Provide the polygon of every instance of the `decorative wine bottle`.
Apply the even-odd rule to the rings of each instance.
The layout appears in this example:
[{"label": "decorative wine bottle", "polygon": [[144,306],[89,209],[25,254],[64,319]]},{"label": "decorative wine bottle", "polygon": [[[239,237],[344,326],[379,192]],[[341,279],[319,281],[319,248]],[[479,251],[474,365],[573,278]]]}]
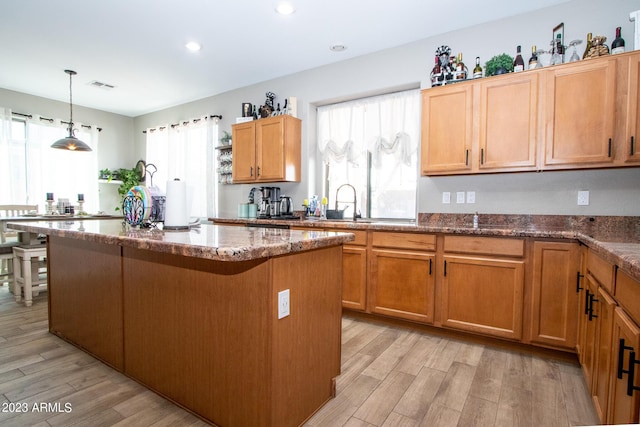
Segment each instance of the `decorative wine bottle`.
[{"label": "decorative wine bottle", "polygon": [[532,52],[531,56],[529,60],[529,69],[535,69],[540,67],[540,64],[538,60],[537,53],[537,46],[533,44],[532,48]]},{"label": "decorative wine bottle", "polygon": [[481,78],[483,73],[483,70],[481,66],[480,65],[480,57],[476,57],[476,64],[473,70],[473,77],[474,79]]},{"label": "decorative wine bottle", "polygon": [[616,37],[613,41],[611,45],[611,54],[613,54],[624,53],[625,49],[625,42],[623,38],[621,36],[621,27],[617,27],[616,30]]},{"label": "decorative wine bottle", "polygon": [[593,37],[591,32],[590,31],[587,35],[587,39],[586,46],[582,59],[586,59],[591,49],[593,44],[592,41],[592,37]]},{"label": "decorative wine bottle", "polygon": [[517,51],[516,56],[514,60],[514,72],[519,72],[524,71],[524,61],[521,54],[521,47],[519,44],[517,47]]}]

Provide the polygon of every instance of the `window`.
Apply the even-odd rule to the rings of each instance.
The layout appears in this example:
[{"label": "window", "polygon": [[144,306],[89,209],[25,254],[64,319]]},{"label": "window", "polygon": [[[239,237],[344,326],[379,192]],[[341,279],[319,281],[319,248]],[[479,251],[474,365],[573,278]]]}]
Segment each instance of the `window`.
[{"label": "window", "polygon": [[213,146],[212,141],[217,141],[217,135],[218,129],[217,122],[209,118],[204,118],[147,130],[146,162],[154,165],[158,171],[153,176],[153,184],[166,194],[166,181],[177,178],[186,182],[187,190],[187,201],[191,217],[206,217],[213,216],[215,211],[212,201],[214,200],[213,193],[215,182],[213,171]]},{"label": "window", "polygon": [[56,199],[68,199],[71,204],[76,204],[77,194],[81,193],[85,195],[84,211],[93,212],[98,211],[97,154],[98,131],[93,127],[89,129],[77,124],[76,136],[94,149],[90,152],[74,152],[50,148],[51,144],[67,134],[66,125],[37,118],[14,118],[7,109],[0,108],[0,188],[0,204],[35,204],[39,206],[39,211],[44,213],[46,193],[51,191]]},{"label": "window", "polygon": [[[416,219],[417,179],[417,150],[420,132],[420,90],[412,90],[318,107],[318,147],[324,167],[324,186],[331,210],[336,206],[336,191],[343,184],[351,184],[356,189],[358,210],[363,217],[382,219]],[[345,203],[353,196],[341,189],[337,205],[339,209],[345,208],[345,218],[353,215],[352,205]]]}]

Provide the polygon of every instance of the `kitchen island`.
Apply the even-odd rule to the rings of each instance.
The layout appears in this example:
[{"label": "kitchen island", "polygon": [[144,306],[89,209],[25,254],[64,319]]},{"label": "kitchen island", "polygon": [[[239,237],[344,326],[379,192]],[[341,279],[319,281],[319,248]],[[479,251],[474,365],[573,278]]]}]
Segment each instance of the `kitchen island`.
[{"label": "kitchen island", "polygon": [[[89,222],[82,225],[68,221],[10,223],[9,228],[48,235],[49,327],[51,332],[71,342],[120,371],[210,422],[223,426],[299,426],[335,394],[335,378],[340,371],[342,244],[352,239],[353,234],[207,225],[187,231],[173,232],[156,229],[132,229],[115,220]],[[279,319],[278,292],[290,290],[289,315]]]}]

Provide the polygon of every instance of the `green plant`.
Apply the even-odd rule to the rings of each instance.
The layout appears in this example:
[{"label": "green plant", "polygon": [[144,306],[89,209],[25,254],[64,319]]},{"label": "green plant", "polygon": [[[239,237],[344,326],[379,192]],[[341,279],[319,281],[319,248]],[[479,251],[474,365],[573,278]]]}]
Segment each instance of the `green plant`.
[{"label": "green plant", "polygon": [[504,68],[508,72],[513,72],[513,57],[507,54],[503,53],[504,54],[497,55],[488,60],[485,65],[485,76],[491,76],[496,75],[496,71],[500,68]]},{"label": "green plant", "polygon": [[140,174],[138,168],[134,168],[130,169],[121,168],[117,170],[119,178],[122,182],[118,188],[118,193],[120,196],[120,206],[115,207],[115,210],[120,210],[125,197],[131,188],[139,184],[140,180]]},{"label": "green plant", "polygon": [[99,172],[99,179],[104,179],[110,181],[113,179],[112,172],[111,173],[110,169],[106,168],[105,169],[101,169]]},{"label": "green plant", "polygon": [[232,135],[229,132],[225,131],[223,131],[223,136],[219,139],[222,144],[227,146],[232,139]]}]

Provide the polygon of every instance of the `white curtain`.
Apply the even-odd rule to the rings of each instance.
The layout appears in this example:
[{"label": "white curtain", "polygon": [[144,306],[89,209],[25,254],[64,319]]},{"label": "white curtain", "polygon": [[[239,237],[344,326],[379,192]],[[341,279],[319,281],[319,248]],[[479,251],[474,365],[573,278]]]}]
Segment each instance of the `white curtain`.
[{"label": "white curtain", "polygon": [[[0,194],[0,204],[37,204],[40,212],[44,212],[46,204],[46,193],[54,193],[55,200],[66,198],[73,205],[77,204],[78,194],[84,194],[84,210],[92,213],[97,212],[99,206],[98,177],[98,131],[94,125],[89,130],[80,123],[74,123],[75,135],[93,149],[89,152],[75,152],[50,148],[52,143],[68,134],[67,125],[57,120],[41,120],[38,115],[23,121],[12,121],[5,111],[3,121],[3,135],[0,139],[1,185],[3,190]],[[24,130],[19,135],[14,131],[7,137],[6,127],[19,127]]]},{"label": "white curtain", "polygon": [[382,155],[393,156],[398,163],[410,165],[412,156],[417,150],[419,138],[420,90],[411,90],[320,107],[318,109],[318,147],[323,160],[328,163],[338,163],[346,161],[357,167],[364,161],[367,152],[372,153],[374,166],[380,167]]},{"label": "white curtain", "polygon": [[215,180],[213,173],[213,141],[217,140],[217,122],[207,117],[183,122],[177,125],[167,125],[147,130],[146,163],[156,165],[157,171],[153,177],[153,184],[166,194],[166,181],[177,178],[186,182],[190,217],[205,217],[212,216],[215,209],[213,202],[213,192]]}]

